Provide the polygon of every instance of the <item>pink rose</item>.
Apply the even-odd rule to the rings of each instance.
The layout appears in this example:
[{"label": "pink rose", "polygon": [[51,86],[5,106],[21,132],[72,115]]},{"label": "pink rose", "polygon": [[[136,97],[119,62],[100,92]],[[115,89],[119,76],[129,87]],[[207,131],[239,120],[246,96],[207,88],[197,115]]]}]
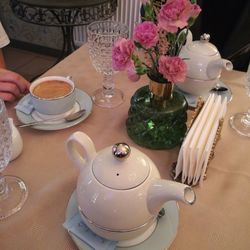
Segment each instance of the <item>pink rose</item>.
[{"label": "pink rose", "polygon": [[199,6],[195,4],[190,4],[192,3],[188,0],[167,0],[167,2],[162,6],[158,15],[158,26],[168,32],[175,33],[178,31],[178,28],[183,28],[188,25],[188,19],[191,17],[197,17],[201,10]]},{"label": "pink rose", "polygon": [[140,79],[140,75],[137,74],[136,71],[133,61],[130,62],[132,63],[128,66],[127,71],[127,75],[130,80],[134,82],[138,81]]},{"label": "pink rose", "polygon": [[134,44],[131,40],[123,38],[118,40],[117,40],[113,46],[112,51],[112,66],[114,70],[120,71],[124,70],[129,66],[131,59],[132,53],[133,53],[135,48]]},{"label": "pink rose", "polygon": [[148,49],[149,48],[156,45],[159,39],[158,36],[158,29],[156,25],[152,22],[150,21],[146,21],[142,23],[141,23],[135,27],[133,35],[134,40],[137,42],[138,42],[144,47]]},{"label": "pink rose", "polygon": [[181,82],[182,82],[185,80],[187,69],[186,63],[179,57],[177,56],[172,57],[166,56],[160,56],[159,61],[159,71],[164,77],[166,79],[174,83]]}]

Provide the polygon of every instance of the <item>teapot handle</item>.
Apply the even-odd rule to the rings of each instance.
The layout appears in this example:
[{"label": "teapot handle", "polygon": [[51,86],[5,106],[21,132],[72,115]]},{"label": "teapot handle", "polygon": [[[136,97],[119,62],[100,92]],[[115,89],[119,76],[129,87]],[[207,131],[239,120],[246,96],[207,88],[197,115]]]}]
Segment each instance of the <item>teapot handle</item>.
[{"label": "teapot handle", "polygon": [[[94,145],[93,142],[88,135],[82,132],[78,131],[76,132],[75,132],[67,139],[66,144],[66,150],[71,160],[75,163],[77,167],[81,170],[82,167],[86,165],[87,161],[88,163],[92,157],[96,154],[96,150]],[[79,151],[80,147],[83,151],[83,155],[81,155]],[[76,144],[80,145],[77,150]]]}]

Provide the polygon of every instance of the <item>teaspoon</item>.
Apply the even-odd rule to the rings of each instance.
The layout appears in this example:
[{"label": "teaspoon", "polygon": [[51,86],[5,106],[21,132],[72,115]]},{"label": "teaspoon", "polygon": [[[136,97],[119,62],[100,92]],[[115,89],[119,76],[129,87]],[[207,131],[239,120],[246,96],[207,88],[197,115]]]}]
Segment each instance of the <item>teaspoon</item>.
[{"label": "teaspoon", "polygon": [[21,124],[15,125],[20,128],[25,127],[32,126],[36,125],[45,124],[48,122],[54,121],[58,121],[62,120],[68,122],[70,122],[76,120],[81,117],[87,112],[85,111],[87,110],[84,109],[80,110],[74,113],[72,113],[62,118],[52,118],[39,121],[36,121],[24,124]]}]

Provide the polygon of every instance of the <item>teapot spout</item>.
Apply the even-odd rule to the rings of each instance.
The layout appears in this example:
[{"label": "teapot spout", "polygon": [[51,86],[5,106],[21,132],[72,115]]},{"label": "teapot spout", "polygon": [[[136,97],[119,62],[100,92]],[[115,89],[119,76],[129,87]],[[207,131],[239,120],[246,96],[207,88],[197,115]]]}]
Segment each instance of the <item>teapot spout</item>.
[{"label": "teapot spout", "polygon": [[159,212],[165,202],[172,200],[181,201],[185,203],[191,205],[195,203],[196,197],[195,193],[191,187],[187,185],[173,181],[171,181],[159,179],[159,180],[154,181],[151,185],[148,192],[147,203],[149,212],[152,214]]},{"label": "teapot spout", "polygon": [[209,79],[214,79],[220,77],[220,76],[222,69],[228,70],[229,71],[233,69],[233,65],[231,61],[224,59],[219,59],[212,61],[208,64],[207,71],[207,75]]}]

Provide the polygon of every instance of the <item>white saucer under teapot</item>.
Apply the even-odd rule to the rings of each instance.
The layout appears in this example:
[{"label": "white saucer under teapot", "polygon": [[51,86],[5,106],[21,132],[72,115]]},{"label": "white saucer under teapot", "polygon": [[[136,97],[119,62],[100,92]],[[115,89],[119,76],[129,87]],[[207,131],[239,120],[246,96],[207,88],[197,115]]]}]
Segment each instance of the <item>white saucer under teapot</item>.
[{"label": "white saucer under teapot", "polygon": [[112,240],[119,241],[117,246],[130,246],[138,244],[150,236],[153,232],[156,226],[156,221],[158,213],[168,200],[179,200],[192,205],[195,201],[195,194],[191,187],[180,183],[161,179],[158,169],[149,157],[134,147],[130,147],[125,143],[118,143],[113,146],[109,146],[97,152],[91,139],[85,133],[79,132],[75,132],[70,136],[66,142],[66,149],[68,154],[80,171],[76,190],[78,207],[82,218],[85,223],[93,232],[102,237]]}]

